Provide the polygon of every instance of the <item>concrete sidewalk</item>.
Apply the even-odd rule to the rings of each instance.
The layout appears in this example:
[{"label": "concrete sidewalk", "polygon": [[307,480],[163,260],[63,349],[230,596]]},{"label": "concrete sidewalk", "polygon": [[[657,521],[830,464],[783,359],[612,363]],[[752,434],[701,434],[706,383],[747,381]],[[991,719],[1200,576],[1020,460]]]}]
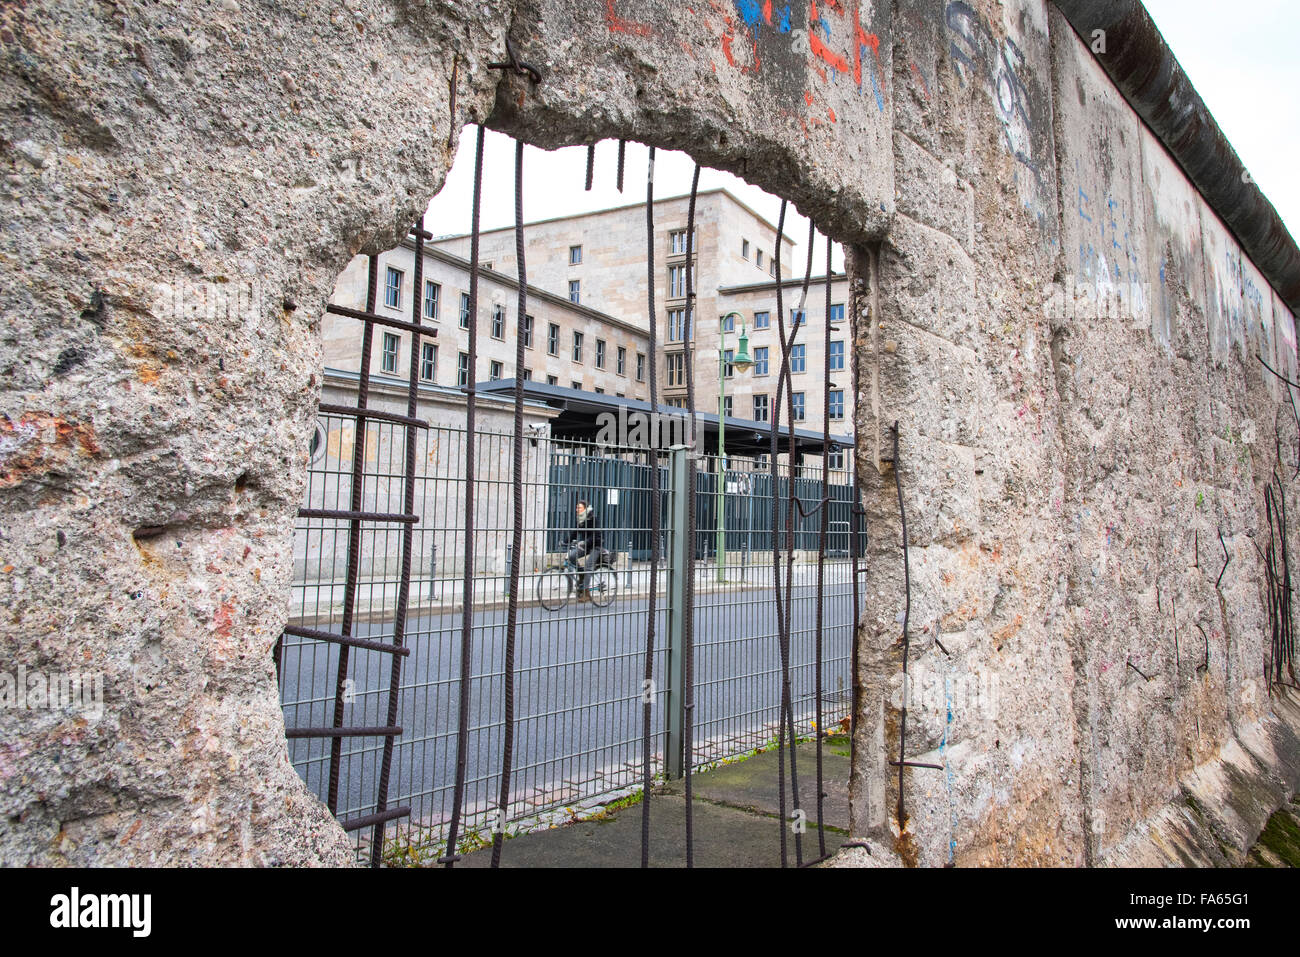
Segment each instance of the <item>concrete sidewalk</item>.
[{"label": "concrete sidewalk", "polygon": [[[778,795],[778,754],[773,750],[693,776],[694,816],[694,865],[701,867],[780,867],[781,828]],[[638,867],[640,863],[642,805],[638,802],[584,821],[508,839],[502,847],[502,867]],[[675,781],[652,792],[650,804],[651,831],[650,862],[654,867],[685,867],[685,803],[683,782]],[[840,736],[823,740],[825,838],[827,853],[833,853],[848,837],[848,738]],[[804,861],[819,857],[816,815],[816,742],[806,740],[796,749],[801,801],[807,813],[807,828],[802,837]],[[486,849],[467,855],[461,866],[489,867],[492,851]],[[795,863],[794,836],[785,823],[790,865]],[[789,794],[789,767],[787,759],[786,787]]]}]

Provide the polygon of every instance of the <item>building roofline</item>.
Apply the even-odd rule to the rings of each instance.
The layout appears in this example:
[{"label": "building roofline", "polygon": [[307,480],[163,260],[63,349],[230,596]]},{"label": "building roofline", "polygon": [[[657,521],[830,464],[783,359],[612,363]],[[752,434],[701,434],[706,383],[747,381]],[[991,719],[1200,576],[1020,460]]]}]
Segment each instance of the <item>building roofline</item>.
[{"label": "building roofline", "polygon": [[[526,288],[529,298],[537,298],[591,319],[644,336],[648,336],[648,331],[642,327],[581,304],[576,304],[565,297],[528,283]],[[470,270],[470,261],[425,243],[424,249],[425,255],[462,269],[468,274]],[[517,290],[519,286],[517,278],[480,265],[479,272],[481,277],[488,278]],[[402,241],[401,246],[414,251],[416,242],[408,237]]]},{"label": "building roofline", "polygon": [[[775,291],[777,285],[776,280],[771,281],[733,286],[720,286],[717,291],[721,294],[740,294],[754,292]],[[792,278],[781,281],[782,288],[801,288],[803,283],[802,278]],[[825,284],[826,275],[810,277],[809,288]],[[830,277],[832,285],[847,280],[847,273],[831,273]]]},{"label": "building roofline", "polygon": [[[641,201],[590,211],[540,219],[524,223],[524,227],[542,225],[624,211],[631,209],[644,208],[645,202]],[[768,218],[763,216],[725,187],[720,187],[697,191],[697,198],[717,194],[723,194],[775,233],[777,228]],[[656,206],[689,199],[689,193],[659,198],[654,201]],[[431,242],[438,243],[468,238],[471,233],[456,233],[434,238]],[[480,235],[500,232],[513,231],[513,225],[480,231]],[[792,236],[786,234],[781,238],[793,247],[795,242]]]}]

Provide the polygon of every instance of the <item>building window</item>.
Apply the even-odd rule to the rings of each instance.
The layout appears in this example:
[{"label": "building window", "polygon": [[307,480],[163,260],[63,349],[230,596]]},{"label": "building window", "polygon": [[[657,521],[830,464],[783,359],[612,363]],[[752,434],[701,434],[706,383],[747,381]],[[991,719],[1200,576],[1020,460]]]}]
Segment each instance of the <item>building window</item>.
[{"label": "building window", "polygon": [[[683,254],[686,252],[687,230],[670,231],[670,255]],[[692,237],[693,252],[698,250],[698,231],[696,231]]]},{"label": "building window", "polygon": [[828,369],[832,371],[844,370],[844,341],[840,340],[830,342],[830,349],[828,355]]},{"label": "building window", "polygon": [[791,396],[793,407],[793,415],[794,421],[799,422],[804,421],[805,417],[805,393],[801,392],[793,392]]},{"label": "building window", "polygon": [[559,335],[560,329],[558,324],[550,323],[548,329],[548,345],[547,350],[549,355],[558,356],[558,351]]},{"label": "building window", "polygon": [[532,381],[532,369],[525,367],[523,377],[524,381]]},{"label": "building window", "polygon": [[836,470],[843,470],[845,466],[844,463],[844,450],[837,448],[829,453],[829,468]]},{"label": "building window", "polygon": [[491,332],[492,337],[496,339],[504,339],[505,307],[501,304],[495,304],[493,310]]},{"label": "building window", "polygon": [[423,315],[426,320],[437,321],[440,296],[440,284],[426,279],[425,284],[424,306]]},{"label": "building window", "polygon": [[793,373],[806,371],[806,346],[802,344],[791,346],[790,355],[790,371]]},{"label": "building window", "polygon": [[776,273],[776,264],[775,259],[769,260],[769,275],[775,277]]},{"label": "building window", "polygon": [[626,376],[626,347],[618,346],[616,356],[616,373],[621,376]]},{"label": "building window", "polygon": [[403,272],[391,266],[386,270],[385,297],[385,306],[396,309],[401,309],[401,295]]},{"label": "building window", "polygon": [[684,355],[681,353],[675,353],[666,356],[667,376],[667,385],[671,387],[676,386],[680,386],[684,384]]},{"label": "building window", "polygon": [[602,387],[598,387],[594,390],[596,394],[604,394],[605,390]]},{"label": "building window", "polygon": [[461,293],[460,298],[459,324],[462,329],[468,329],[470,324],[470,298],[468,293]]},{"label": "building window", "polygon": [[750,242],[746,239],[742,239],[742,257],[747,260],[750,258]]},{"label": "building window", "polygon": [[762,250],[756,250],[755,257],[755,263],[758,268],[763,268],[763,254]]},{"label": "building window", "polygon": [[728,349],[724,351],[724,378],[732,378],[734,375],[734,366],[733,362],[734,354],[734,350]]},{"label": "building window", "polygon": [[606,347],[606,341],[601,339],[596,339],[596,346],[595,364],[598,369],[605,369]]},{"label": "building window", "polygon": [[580,304],[580,280],[570,280],[568,285],[569,287],[569,298],[572,303],[576,304]]},{"label": "building window", "polygon": [[554,375],[547,375],[547,384],[551,386],[558,386],[558,377]]},{"label": "building window", "polygon": [[763,329],[768,329],[770,326],[770,313],[766,311],[760,311],[754,313],[754,327],[756,330]]},{"label": "building window", "polygon": [[830,419],[843,419],[845,414],[844,395],[843,390],[830,390],[828,393],[828,414]]},{"label": "building window", "polygon": [[421,344],[422,352],[420,378],[425,381],[433,382],[435,378],[437,348],[435,343],[425,342]]},{"label": "building window", "polygon": [[734,321],[735,313],[728,313],[723,320],[723,328],[725,332],[734,332]]},{"label": "building window", "polygon": [[645,354],[637,353],[636,360],[636,377],[637,381],[641,382],[645,381]]},{"label": "building window", "polygon": [[583,340],[583,333],[574,331],[573,336],[572,360],[576,362],[582,362]]},{"label": "building window", "polygon": [[582,390],[582,383],[579,381],[571,381],[571,388],[578,390]]},{"label": "building window", "polygon": [[733,416],[733,396],[723,396],[723,416],[729,418]]},{"label": "building window", "polygon": [[524,315],[523,334],[525,348],[533,348],[533,329],[534,321],[532,315]]},{"label": "building window", "polygon": [[625,393],[621,392],[617,392],[615,396],[621,399],[625,398]]},{"label": "building window", "polygon": [[481,269],[488,270],[493,270],[493,261],[487,261],[480,263]]},{"label": "building window", "polygon": [[753,405],[754,419],[760,422],[764,422],[768,421],[769,407],[769,396],[766,394],[758,394],[753,396]]},{"label": "building window", "polygon": [[790,320],[792,329],[796,330],[805,322],[805,313],[801,310],[792,308],[790,311]]},{"label": "building window", "polygon": [[490,380],[496,381],[501,379],[503,370],[502,363],[494,360],[490,362]]},{"label": "building window", "polygon": [[388,373],[397,373],[400,338],[396,334],[385,332],[383,336],[381,363],[382,371]]},{"label": "building window", "polygon": [[581,245],[574,245],[569,247],[569,265],[577,265],[582,263],[583,259]]},{"label": "building window", "polygon": [[682,308],[668,310],[668,332],[667,341],[672,342],[684,341],[686,321],[686,310]]},{"label": "building window", "polygon": [[668,267],[668,298],[684,298],[686,294],[686,268],[683,264]]},{"label": "building window", "polygon": [[845,305],[843,304],[833,304],[831,307],[829,320],[832,325],[843,322]]},{"label": "building window", "polygon": [[458,356],[458,362],[457,383],[459,388],[467,388],[469,377],[469,358],[468,354],[464,352],[460,352]]},{"label": "building window", "polygon": [[769,347],[754,348],[753,359],[753,371],[755,375],[767,375],[769,370]]}]

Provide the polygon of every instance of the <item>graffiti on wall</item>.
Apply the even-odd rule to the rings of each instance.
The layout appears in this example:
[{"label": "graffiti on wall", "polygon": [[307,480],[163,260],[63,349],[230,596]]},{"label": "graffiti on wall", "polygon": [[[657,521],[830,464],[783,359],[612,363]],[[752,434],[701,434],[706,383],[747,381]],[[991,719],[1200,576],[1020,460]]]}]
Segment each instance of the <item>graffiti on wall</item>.
[{"label": "graffiti on wall", "polygon": [[[713,24],[717,38],[715,71],[724,65],[743,74],[759,75],[766,61],[779,57],[785,62],[790,52],[803,61],[825,86],[843,86],[854,90],[883,114],[887,96],[880,37],[861,21],[861,3],[842,0],[796,0],[787,3],[774,0],[703,0],[699,6],[686,9]],[[654,25],[625,16],[619,0],[605,0],[605,23],[610,33],[639,36],[654,36],[659,32]],[[838,122],[833,106],[817,107],[817,89],[805,89],[803,99],[815,116],[810,125]],[[697,55],[689,43],[682,41],[682,47],[689,57]]]},{"label": "graffiti on wall", "polygon": [[968,3],[955,0],[946,6],[945,21],[951,34],[950,51],[956,62],[958,75],[964,85],[977,78],[988,85],[996,118],[1001,126],[1004,143],[1016,160],[1032,173],[1037,184],[1041,186],[1040,160],[1034,155],[1029,92],[1023,78],[1027,69],[1026,58],[1019,46],[1009,37],[998,39],[987,23]]}]

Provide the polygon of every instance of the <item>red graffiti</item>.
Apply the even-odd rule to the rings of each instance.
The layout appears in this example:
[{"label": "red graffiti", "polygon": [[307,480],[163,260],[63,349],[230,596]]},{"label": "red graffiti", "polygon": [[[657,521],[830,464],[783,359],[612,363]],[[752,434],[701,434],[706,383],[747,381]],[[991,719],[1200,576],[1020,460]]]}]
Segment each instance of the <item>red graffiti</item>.
[{"label": "red graffiti", "polygon": [[611,32],[632,34],[638,36],[651,36],[654,32],[653,28],[649,25],[619,17],[615,10],[615,0],[606,0],[606,19],[608,28]]},{"label": "red graffiti", "polygon": [[[834,69],[848,74],[849,68],[847,61],[841,56],[828,48],[822,41],[815,31],[810,30],[809,35],[810,48],[813,55],[823,60]],[[816,0],[812,0],[810,7],[810,24],[820,21]]]},{"label": "red graffiti", "polygon": [[924,77],[915,63],[909,61],[909,66],[912,73],[920,85],[926,100],[928,101],[932,98]]}]

